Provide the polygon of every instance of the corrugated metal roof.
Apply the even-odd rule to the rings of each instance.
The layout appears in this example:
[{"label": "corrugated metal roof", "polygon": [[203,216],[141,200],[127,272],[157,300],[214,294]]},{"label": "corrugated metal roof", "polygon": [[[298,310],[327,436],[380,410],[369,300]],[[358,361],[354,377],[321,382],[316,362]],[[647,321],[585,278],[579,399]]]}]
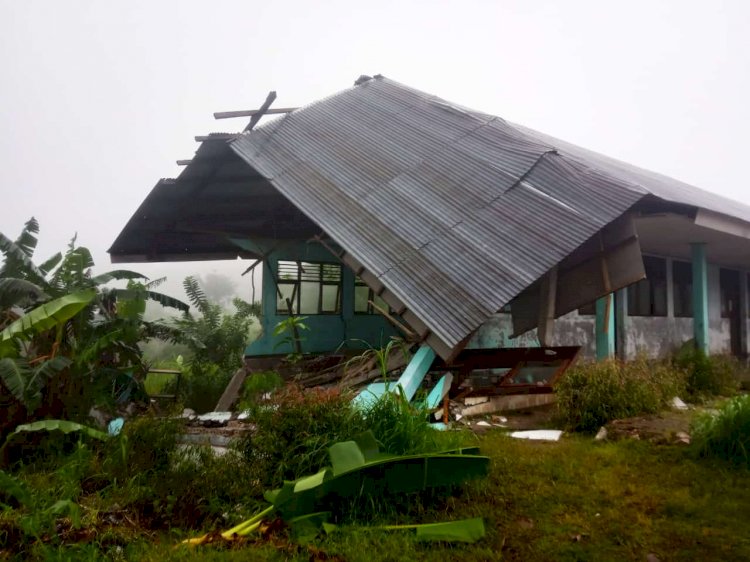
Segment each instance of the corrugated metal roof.
[{"label": "corrugated metal roof", "polygon": [[383,78],[377,78],[310,105],[244,134],[230,144],[234,150],[381,282],[447,347],[455,351],[476,328],[571,252],[650,192],[651,185],[573,152],[569,145],[558,149],[552,140],[495,117],[472,111]]}]

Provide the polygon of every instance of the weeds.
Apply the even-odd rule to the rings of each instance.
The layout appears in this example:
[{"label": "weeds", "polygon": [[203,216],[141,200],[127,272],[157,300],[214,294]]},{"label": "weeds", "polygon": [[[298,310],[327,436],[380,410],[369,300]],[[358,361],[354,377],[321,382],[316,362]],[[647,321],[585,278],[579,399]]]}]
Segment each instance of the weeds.
[{"label": "weeds", "polygon": [[750,394],[732,398],[723,405],[717,413],[705,413],[696,419],[692,427],[693,447],[696,454],[702,457],[714,457],[723,459],[740,466],[750,468]]},{"label": "weeds", "polygon": [[623,362],[612,360],[578,365],[569,370],[558,383],[556,390],[559,415],[565,425],[576,431],[592,432],[613,419],[624,418],[642,414],[658,412],[673,397],[681,394],[684,388],[684,373],[664,361],[652,362],[640,357],[633,361]]},{"label": "weeds", "polygon": [[447,438],[451,436],[441,434],[430,427],[428,422],[429,412],[425,409],[418,406],[418,401],[410,404],[400,393],[386,392],[382,397],[371,403],[363,413],[359,422],[363,431],[367,429],[371,430],[381,445],[383,450],[393,454],[407,454],[417,452],[428,452],[433,451],[441,447],[450,448]]},{"label": "weeds", "polygon": [[280,375],[274,371],[261,371],[257,372],[252,372],[246,379],[242,389],[242,393],[238,403],[238,407],[241,411],[252,407],[262,400],[263,396],[282,387],[284,382]]},{"label": "weeds", "polygon": [[335,442],[346,440],[356,434],[361,422],[351,405],[351,396],[334,389],[314,389],[306,391],[292,384],[278,390],[267,404],[256,404],[251,406],[251,418],[256,427],[255,431],[242,438],[238,446],[246,461],[257,470],[257,477],[263,487],[278,487],[286,480],[291,480],[303,475],[315,472],[327,463],[327,448]]},{"label": "weeds", "polygon": [[710,356],[701,350],[694,347],[689,341],[674,355],[673,362],[676,368],[683,370],[686,374],[686,389],[688,398],[694,401],[701,401],[714,396],[725,396],[732,395],[739,387],[738,374],[742,368],[738,359],[727,355],[718,355]]}]

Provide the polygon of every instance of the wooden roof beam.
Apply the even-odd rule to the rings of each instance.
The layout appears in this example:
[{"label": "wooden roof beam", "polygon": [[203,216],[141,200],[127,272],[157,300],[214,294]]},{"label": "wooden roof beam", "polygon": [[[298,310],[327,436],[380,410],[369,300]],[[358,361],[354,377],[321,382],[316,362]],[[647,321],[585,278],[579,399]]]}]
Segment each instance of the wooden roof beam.
[{"label": "wooden roof beam", "polygon": [[238,111],[216,112],[214,114],[214,119],[221,119],[241,117],[252,117],[259,113],[267,115],[284,114],[294,111],[299,108],[293,107],[283,108],[269,109],[263,112],[260,109],[256,110],[242,110]]}]

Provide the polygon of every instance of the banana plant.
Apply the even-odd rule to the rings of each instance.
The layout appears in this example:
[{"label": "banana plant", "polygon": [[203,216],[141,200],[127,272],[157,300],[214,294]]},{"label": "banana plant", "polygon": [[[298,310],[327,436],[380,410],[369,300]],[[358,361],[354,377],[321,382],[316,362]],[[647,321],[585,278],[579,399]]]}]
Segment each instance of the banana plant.
[{"label": "banana plant", "polygon": [[[9,395],[24,407],[26,417],[36,415],[65,417],[67,405],[81,401],[81,411],[85,413],[80,395],[98,396],[122,377],[137,383],[139,373],[145,373],[138,343],[147,339],[175,333],[169,326],[143,320],[145,301],[152,300],[185,312],[189,310],[189,305],[153,290],[160,280],[150,282],[143,274],[128,270],[116,270],[96,275],[92,274],[93,260],[89,249],[77,245],[74,236],[65,252],[56,254],[37,266],[33,260],[39,229],[38,222],[32,218],[25,225],[20,235],[14,240],[0,233],[0,252],[3,256],[0,276],[0,394]],[[45,388],[55,378],[55,396],[45,397]],[[111,288],[106,285],[114,281],[127,281],[127,288]],[[0,435],[10,428],[0,421]]]},{"label": "banana plant", "polygon": [[[336,504],[337,499],[365,496],[375,497],[390,494],[401,494],[457,485],[469,479],[486,475],[490,458],[480,455],[477,447],[460,448],[436,453],[426,453],[399,456],[381,452],[372,432],[366,432],[353,440],[336,443],[328,449],[331,465],[312,475],[285,482],[282,488],[266,492],[264,497],[271,505],[252,518],[221,534],[222,539],[229,540],[245,536],[259,529],[263,521],[273,514],[280,517],[292,527],[293,533],[307,541],[322,528],[329,532],[335,530],[335,526],[322,527],[331,513],[324,510]],[[415,530],[418,539],[472,542],[484,536],[484,526],[481,518],[422,525],[381,526],[382,530]],[[203,544],[211,539],[211,534],[183,541],[191,545]]]}]

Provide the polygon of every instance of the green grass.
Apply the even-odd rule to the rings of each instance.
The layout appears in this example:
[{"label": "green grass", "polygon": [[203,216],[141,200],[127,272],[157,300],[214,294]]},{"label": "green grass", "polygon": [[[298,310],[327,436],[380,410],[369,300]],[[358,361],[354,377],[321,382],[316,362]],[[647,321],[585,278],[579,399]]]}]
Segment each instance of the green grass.
[{"label": "green grass", "polygon": [[696,419],[692,428],[695,450],[699,456],[720,458],[750,469],[750,395],[743,395],[727,400],[716,414],[706,413]]},{"label": "green grass", "polygon": [[568,370],[556,385],[557,403],[559,415],[564,426],[577,431],[595,432],[609,421],[649,413],[655,413],[664,408],[673,397],[683,394],[685,387],[685,373],[666,361],[653,361],[640,356],[632,361],[624,362],[617,360],[580,363]]},{"label": "green grass", "polygon": [[[463,433],[466,442],[478,442],[483,452],[493,458],[489,476],[448,494],[417,495],[385,502],[361,502],[342,522],[344,530],[306,546],[291,544],[283,530],[238,547],[212,546],[173,549],[180,539],[199,533],[184,527],[163,531],[139,527],[138,514],[131,512],[117,524],[106,523],[106,517],[92,515],[110,510],[106,493],[78,493],[85,525],[96,530],[87,540],[65,546],[59,544],[35,545],[18,559],[96,560],[106,554],[112,559],[143,560],[436,560],[643,560],[652,552],[662,560],[750,560],[750,472],[723,461],[694,457],[687,448],[630,440],[600,443],[584,436],[566,436],[558,443],[539,443],[511,439],[495,429],[479,438]],[[487,538],[473,545],[418,543],[408,534],[366,530],[366,524],[435,522],[477,516],[485,517]],[[55,487],[57,475],[36,476],[36,484]],[[0,512],[0,530],[10,528],[3,523],[13,516],[8,511]],[[215,521],[204,530],[224,527]],[[23,478],[30,485],[34,478]],[[123,491],[111,497],[122,497]]]}]

